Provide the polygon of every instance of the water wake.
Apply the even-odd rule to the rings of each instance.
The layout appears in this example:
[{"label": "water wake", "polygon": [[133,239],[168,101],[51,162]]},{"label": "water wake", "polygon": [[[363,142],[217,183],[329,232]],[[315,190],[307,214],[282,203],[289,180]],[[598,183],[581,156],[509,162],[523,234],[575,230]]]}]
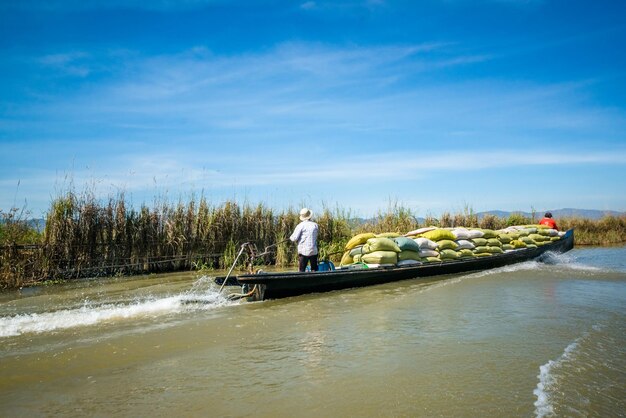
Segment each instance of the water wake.
[{"label": "water wake", "polygon": [[210,278],[203,277],[194,283],[190,290],[176,295],[161,297],[146,297],[129,302],[115,303],[104,303],[98,304],[91,301],[84,301],[82,306],[50,312],[25,314],[20,314],[12,316],[0,317],[0,338],[21,335],[27,333],[41,333],[84,326],[88,326],[113,321],[154,317],[196,310],[206,310],[237,303],[230,301],[215,289]]},{"label": "water wake", "polygon": [[507,273],[537,271],[548,271],[551,273],[559,272],[563,273],[581,273],[586,274],[609,273],[616,273],[613,271],[604,269],[584,264],[578,262],[575,255],[567,253],[557,253],[547,252],[540,257],[540,259],[523,262],[502,267],[469,274],[468,276],[475,278],[488,276],[496,274]]},{"label": "water wake", "polygon": [[578,346],[580,338],[566,347],[563,353],[560,357],[555,360],[551,360],[540,367],[540,371],[538,377],[539,381],[533,393],[538,399],[534,402],[536,418],[541,418],[555,414],[554,413],[554,408],[551,402],[551,393],[555,391],[558,382],[552,371],[571,359],[572,353]]}]

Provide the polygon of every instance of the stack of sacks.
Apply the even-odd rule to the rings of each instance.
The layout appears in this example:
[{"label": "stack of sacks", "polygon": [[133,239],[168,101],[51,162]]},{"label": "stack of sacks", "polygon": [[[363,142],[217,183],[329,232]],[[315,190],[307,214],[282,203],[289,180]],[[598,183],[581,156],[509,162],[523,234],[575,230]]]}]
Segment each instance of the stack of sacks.
[{"label": "stack of sacks", "polygon": [[354,256],[361,253],[362,246],[366,243],[368,239],[377,237],[372,233],[362,233],[356,235],[349,240],[345,247],[345,251],[341,260],[340,265],[346,265],[350,264],[355,263]]},{"label": "stack of sacks", "polygon": [[375,237],[373,238],[369,238],[363,246],[359,249],[359,253],[353,255],[353,262],[362,262],[374,267],[384,265],[396,265],[398,261],[398,255],[401,251],[399,247],[393,239],[385,237]]},{"label": "stack of sacks", "polygon": [[395,237],[394,241],[400,249],[400,253],[398,255],[398,261],[397,265],[401,266],[404,265],[420,264],[422,258],[420,255],[420,247],[418,243],[414,240],[410,238],[406,237]]},{"label": "stack of sacks", "polygon": [[546,244],[550,242],[557,241],[566,233],[564,232],[560,232],[554,229],[549,228],[543,225],[522,225],[520,226],[511,226],[499,231],[512,237],[513,239],[510,244],[514,246],[515,249],[522,248],[535,248]]},{"label": "stack of sacks", "polygon": [[427,227],[411,231],[403,236],[394,232],[378,234],[366,233],[355,235],[346,245],[346,250],[341,261],[341,266],[358,262],[365,263],[369,266],[392,265],[410,265],[428,262],[438,262],[455,260],[463,258],[488,256],[525,248],[534,248],[560,239],[563,234],[555,230],[534,225],[513,226],[497,231],[488,229],[446,228]]},{"label": "stack of sacks", "polygon": [[437,242],[436,242],[424,237],[419,237],[414,239],[414,240],[419,247],[419,255],[423,261],[442,261],[439,257],[438,246]]},{"label": "stack of sacks", "polygon": [[409,232],[404,235],[405,237],[409,237],[413,238],[419,235],[429,231],[437,229],[437,227],[431,226],[429,227],[425,227],[414,230]]},{"label": "stack of sacks", "polygon": [[550,238],[551,237],[542,235],[542,234],[537,233],[535,234],[530,234],[529,237],[535,241],[536,245],[540,246],[544,245],[548,242],[550,242]]},{"label": "stack of sacks", "polygon": [[465,228],[452,228],[450,229],[436,228],[421,234],[415,241],[427,239],[437,245],[429,251],[438,250],[438,258],[432,257],[424,261],[445,261],[456,260],[460,258],[474,257],[473,249],[476,246],[469,240],[473,237],[477,237],[483,234],[479,231],[469,230]]},{"label": "stack of sacks", "polygon": [[519,238],[519,234],[513,232],[507,233],[499,231],[498,230],[499,233],[498,238],[502,244],[502,249],[505,251],[512,250],[516,248],[512,243],[511,245],[511,243]]},{"label": "stack of sacks", "polygon": [[455,242],[457,245],[455,250],[460,258],[474,257],[473,251],[476,247],[474,243],[470,241],[473,238],[482,236],[482,232],[477,230],[469,230],[465,228],[459,228],[455,228],[451,231],[455,236],[456,239]]},{"label": "stack of sacks", "polygon": [[493,239],[494,235],[492,230],[474,229],[475,232],[472,239],[469,241],[475,246],[473,250],[474,256],[479,257],[488,256],[492,254],[489,249],[489,239]]},{"label": "stack of sacks", "polygon": [[422,262],[435,262],[456,260],[462,258],[467,258],[476,256],[473,251],[475,244],[470,240],[484,235],[482,231],[463,228],[443,228],[429,227],[412,231],[405,235],[410,236],[419,235],[414,239],[421,249],[417,254]]},{"label": "stack of sacks", "polygon": [[[453,260],[459,258],[455,251],[458,245],[455,241],[456,237],[451,230],[437,228],[424,233],[418,238],[425,238],[436,243],[438,251],[434,250],[429,250],[432,252],[430,257],[428,257],[426,261],[440,261]],[[433,256],[434,253],[437,253],[437,256]]]}]

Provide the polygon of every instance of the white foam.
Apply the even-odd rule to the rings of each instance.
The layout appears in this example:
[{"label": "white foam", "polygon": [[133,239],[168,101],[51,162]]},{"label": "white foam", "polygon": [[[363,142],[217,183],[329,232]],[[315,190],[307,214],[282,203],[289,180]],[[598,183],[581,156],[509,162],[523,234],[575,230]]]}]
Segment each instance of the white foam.
[{"label": "white foam", "polygon": [[98,324],[109,321],[133,319],[152,317],[193,310],[204,310],[237,303],[228,301],[224,296],[213,289],[198,291],[209,281],[204,278],[194,284],[191,291],[172,296],[139,300],[131,303],[109,303],[95,306],[92,302],[87,302],[79,308],[59,310],[52,312],[23,314],[7,317],[0,317],[0,338],[20,335],[27,333],[42,333],[51,331]]},{"label": "white foam", "polygon": [[597,267],[576,263],[576,258],[573,254],[546,252],[542,255],[540,260],[532,260],[513,264],[497,268],[471,273],[468,276],[476,278],[497,274],[551,269],[553,271],[553,266],[558,266],[558,271],[575,271],[597,273],[607,271]]},{"label": "white foam", "polygon": [[554,408],[551,401],[551,395],[556,389],[557,382],[552,372],[553,368],[557,367],[566,361],[570,359],[572,353],[578,346],[580,338],[575,341],[566,347],[561,356],[555,360],[551,360],[540,367],[540,371],[538,376],[539,382],[533,392],[537,399],[534,404],[536,417],[541,418],[553,415],[554,413]]},{"label": "white foam", "polygon": [[526,261],[501,267],[477,272],[468,274],[469,277],[473,277],[475,278],[487,276],[495,274],[508,273],[516,272],[521,271],[526,271],[537,270],[541,268],[542,264],[537,261]]}]

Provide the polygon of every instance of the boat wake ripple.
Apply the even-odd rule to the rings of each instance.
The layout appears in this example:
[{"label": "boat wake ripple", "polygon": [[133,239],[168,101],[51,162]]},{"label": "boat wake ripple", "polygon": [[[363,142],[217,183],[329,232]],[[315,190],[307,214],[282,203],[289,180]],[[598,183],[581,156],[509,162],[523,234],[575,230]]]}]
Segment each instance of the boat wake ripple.
[{"label": "boat wake ripple", "polygon": [[581,337],[567,346],[561,356],[555,360],[551,360],[540,367],[540,371],[538,376],[539,382],[533,392],[537,399],[534,404],[535,408],[535,414],[537,418],[541,418],[554,415],[554,407],[552,403],[552,393],[556,390],[557,380],[552,371],[559,367],[564,363],[571,360],[573,351],[578,347],[579,341],[585,337]]},{"label": "boat wake ripple", "polygon": [[616,410],[623,411],[625,402],[623,396],[623,371],[626,366],[624,343],[623,315],[618,314],[602,325],[596,325],[569,344],[558,358],[550,360],[539,368],[538,383],[533,392],[537,399],[534,403],[535,415],[539,418],[550,416],[613,416]]},{"label": "boat wake ripple", "polygon": [[131,302],[118,302],[98,303],[87,300],[79,307],[41,313],[21,314],[10,316],[0,317],[0,338],[21,335],[27,333],[42,333],[77,327],[94,325],[111,321],[135,319],[155,317],[197,310],[207,310],[239,303],[230,301],[213,286],[211,278],[203,277],[194,283],[190,290],[179,294],[162,297],[145,297],[136,299]]},{"label": "boat wake ripple", "polygon": [[566,253],[557,253],[547,252],[541,256],[540,260],[533,260],[510,265],[498,268],[472,273],[467,276],[474,278],[488,276],[496,274],[507,273],[535,271],[544,271],[552,273],[574,273],[586,275],[593,275],[601,273],[613,273],[621,275],[621,273],[580,263],[575,255]]}]

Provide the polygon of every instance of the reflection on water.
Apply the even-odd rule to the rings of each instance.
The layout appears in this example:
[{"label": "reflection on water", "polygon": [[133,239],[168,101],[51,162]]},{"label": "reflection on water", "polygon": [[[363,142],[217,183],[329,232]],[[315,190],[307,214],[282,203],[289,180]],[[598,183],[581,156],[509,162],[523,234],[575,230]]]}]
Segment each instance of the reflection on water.
[{"label": "reflection on water", "polygon": [[0,415],[138,416],[354,416],[619,416],[625,409],[623,392],[626,387],[626,248],[577,250],[551,258],[545,263],[529,262],[490,271],[397,283],[255,303],[226,301],[209,278],[185,274],[85,282],[0,295]]}]

